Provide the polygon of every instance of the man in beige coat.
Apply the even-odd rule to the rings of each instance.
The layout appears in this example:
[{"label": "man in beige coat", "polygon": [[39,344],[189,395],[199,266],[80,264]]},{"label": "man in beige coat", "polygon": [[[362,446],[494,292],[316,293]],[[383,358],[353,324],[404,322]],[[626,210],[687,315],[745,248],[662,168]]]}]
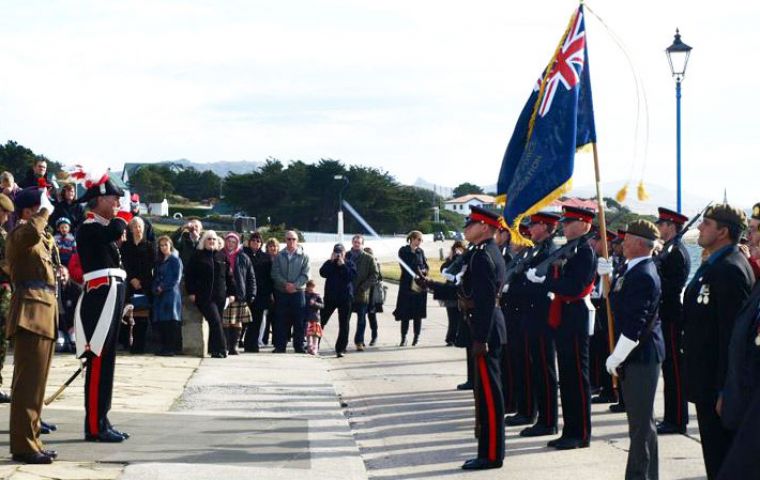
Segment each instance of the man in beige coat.
[{"label": "man in beige coat", "polygon": [[19,192],[15,199],[21,221],[7,238],[6,249],[7,268],[14,286],[6,328],[6,336],[15,340],[11,406],[10,411],[10,445],[13,461],[34,464],[50,464],[57,455],[55,451],[44,449],[40,440],[41,414],[46,383],[54,350],[57,327],[56,279],[52,254],[55,246],[54,238],[45,231],[52,208],[44,188],[30,187]]}]

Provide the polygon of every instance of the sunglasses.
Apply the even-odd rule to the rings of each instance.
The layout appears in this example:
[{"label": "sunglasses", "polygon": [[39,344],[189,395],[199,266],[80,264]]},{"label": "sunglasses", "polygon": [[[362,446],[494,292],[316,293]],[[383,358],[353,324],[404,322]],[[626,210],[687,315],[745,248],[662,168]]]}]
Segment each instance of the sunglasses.
[{"label": "sunglasses", "polygon": [[296,238],[286,238],[286,241],[295,241],[298,239]]}]

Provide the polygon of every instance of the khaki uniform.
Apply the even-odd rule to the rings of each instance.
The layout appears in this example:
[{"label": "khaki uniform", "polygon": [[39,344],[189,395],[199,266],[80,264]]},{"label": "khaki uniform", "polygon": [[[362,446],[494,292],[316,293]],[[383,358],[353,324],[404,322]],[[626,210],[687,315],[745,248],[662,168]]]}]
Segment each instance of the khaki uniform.
[{"label": "khaki uniform", "polygon": [[11,299],[10,278],[6,270],[5,253],[5,248],[7,236],[7,232],[0,226],[0,386],[3,386],[2,370],[5,362],[8,344],[5,332],[5,327]]},{"label": "khaki uniform", "polygon": [[48,213],[41,210],[27,222],[16,227],[8,237],[5,251],[8,270],[14,287],[5,332],[8,338],[13,338],[15,343],[14,368],[10,422],[10,438],[11,454],[22,454],[38,452],[43,448],[40,439],[40,416],[43,403],[45,387],[54,349],[57,328],[58,308],[55,292],[56,281],[52,253],[55,244],[53,237],[46,232]]}]

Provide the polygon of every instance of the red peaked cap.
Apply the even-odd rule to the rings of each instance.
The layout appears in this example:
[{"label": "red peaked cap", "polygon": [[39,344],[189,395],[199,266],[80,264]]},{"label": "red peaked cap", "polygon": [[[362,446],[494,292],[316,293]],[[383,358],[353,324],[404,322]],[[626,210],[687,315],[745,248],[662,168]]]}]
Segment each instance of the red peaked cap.
[{"label": "red peaked cap", "polygon": [[540,212],[530,216],[530,224],[536,224],[540,223],[545,224],[550,226],[554,226],[560,221],[560,216],[554,213],[548,212]]},{"label": "red peaked cap", "polygon": [[492,211],[476,206],[470,206],[470,213],[465,222],[465,228],[471,224],[477,222],[484,223],[498,229],[501,227],[498,214]]},{"label": "red peaked cap", "polygon": [[564,222],[575,221],[582,221],[587,223],[591,223],[595,217],[595,213],[590,210],[582,208],[569,206],[563,206],[563,214],[560,221]]},{"label": "red peaked cap", "polygon": [[665,222],[665,221],[674,223],[680,225],[685,224],[689,219],[689,218],[677,212],[667,208],[663,207],[658,207],[658,219],[656,223]]}]

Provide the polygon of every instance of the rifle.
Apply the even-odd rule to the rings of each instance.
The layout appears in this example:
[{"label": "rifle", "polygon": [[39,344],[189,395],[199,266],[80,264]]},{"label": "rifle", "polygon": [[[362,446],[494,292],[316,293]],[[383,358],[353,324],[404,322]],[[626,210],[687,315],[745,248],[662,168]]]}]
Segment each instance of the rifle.
[{"label": "rifle", "polygon": [[517,255],[507,266],[505,276],[505,281],[504,285],[509,285],[516,276],[524,272],[529,264],[545,245],[550,245],[559,232],[555,230],[548,238],[539,245],[535,245],[529,249],[524,250]]},{"label": "rifle", "polygon": [[576,251],[579,244],[592,238],[598,233],[594,231],[590,231],[579,237],[569,241],[564,245],[548,255],[545,259],[538,264],[535,268],[537,276],[546,276],[550,267],[555,261],[567,258],[575,254]]},{"label": "rifle", "polygon": [[655,261],[658,266],[662,264],[674,247],[692,227],[698,219],[702,217],[707,210],[714,202],[709,202],[697,215],[690,219],[688,223],[670,240],[664,245],[661,253],[655,257]]}]

